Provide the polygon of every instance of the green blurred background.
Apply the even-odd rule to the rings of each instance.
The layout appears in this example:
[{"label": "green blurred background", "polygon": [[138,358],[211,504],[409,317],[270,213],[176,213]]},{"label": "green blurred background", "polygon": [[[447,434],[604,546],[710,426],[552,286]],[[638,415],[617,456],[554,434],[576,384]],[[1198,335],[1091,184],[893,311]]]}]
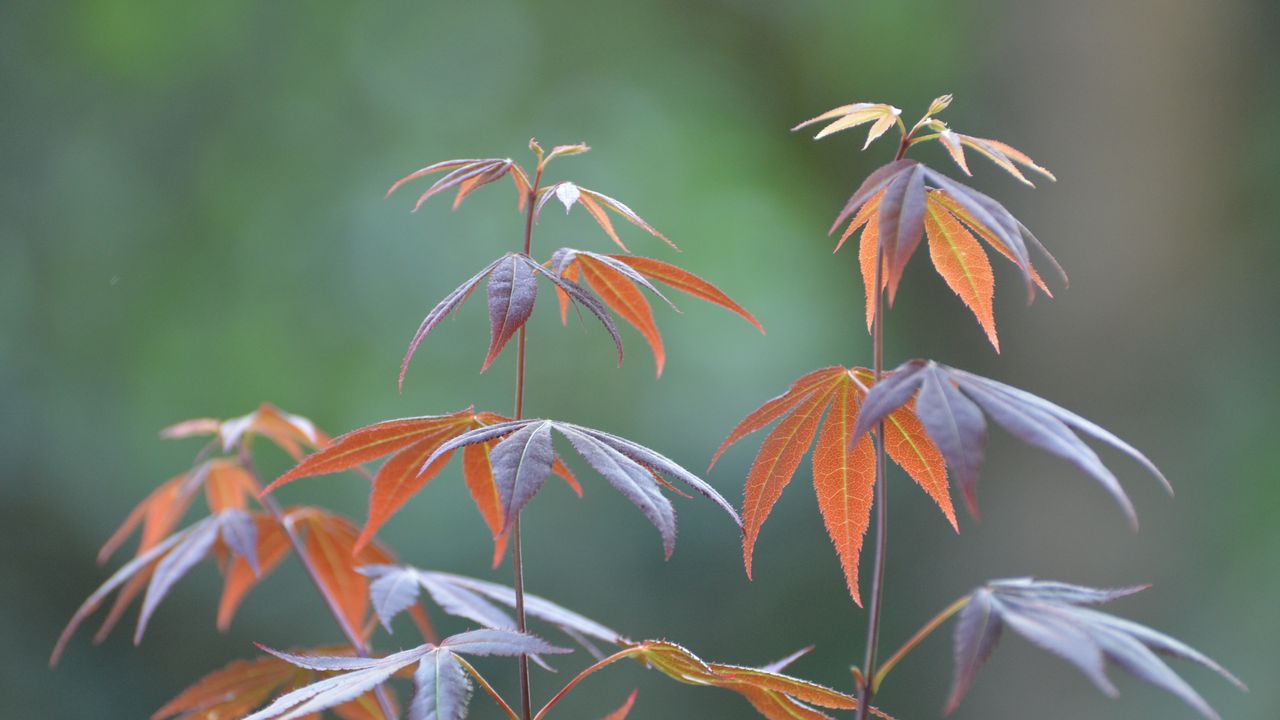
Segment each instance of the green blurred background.
[{"label": "green blurred background", "polygon": [[[95,550],[138,499],[189,463],[197,444],[159,441],[156,430],[185,417],[240,415],[268,399],[337,433],[384,418],[478,407],[509,410],[513,352],[477,376],[487,334],[483,303],[474,301],[423,346],[399,395],[394,375],[406,342],[427,308],[476,269],[520,240],[509,184],[483,190],[454,214],[442,199],[411,216],[412,194],[382,199],[393,178],[444,157],[527,156],[526,141],[588,142],[596,149],[551,171],[624,199],[685,249],[680,257],[626,225],[621,231],[635,252],[678,262],[714,281],[760,317],[767,338],[724,311],[686,299],[681,316],[656,306],[670,360],[659,382],[640,337],[626,328],[627,362],[615,370],[607,337],[591,324],[559,327],[548,293],[531,327],[529,412],[596,425],[650,445],[697,469],[740,417],[808,369],[870,361],[853,254],[831,255],[825,227],[860,178],[892,155],[888,141],[861,155],[861,132],[816,144],[786,129],[799,120],[853,99],[891,102],[916,116],[934,95],[953,91],[952,127],[1009,141],[1055,171],[1061,181],[1031,192],[975,156],[976,186],[996,194],[1053,249],[1072,274],[1072,288],[1026,308],[1012,268],[1000,266],[996,302],[1004,355],[993,355],[969,313],[918,257],[889,320],[889,361],[931,356],[1055,398],[1133,441],[1164,467],[1179,492],[1171,502],[1136,464],[1108,453],[1144,520],[1136,537],[1100,489],[1068,467],[995,435],[982,485],[983,523],[964,518],[958,538],[905,477],[894,474],[885,642],[892,647],[937,609],[986,578],[1029,574],[1096,585],[1154,583],[1116,611],[1179,636],[1235,669],[1254,689],[1244,696],[1200,669],[1178,666],[1227,718],[1275,718],[1280,711],[1274,610],[1280,589],[1276,442],[1277,252],[1278,7],[1272,2],[1170,0],[976,3],[677,0],[638,3],[484,0],[454,3],[8,1],[0,12],[0,520],[0,706],[5,717],[142,718],[207,670],[254,653],[250,640],[285,646],[337,641],[336,630],[291,564],[251,595],[228,636],[213,631],[217,573],[202,565],[161,608],[142,647],[131,648],[126,627],[96,648],[83,630],[56,672],[44,663],[62,623],[109,571],[94,565]],[[742,574],[738,534],[708,502],[681,502],[681,543],[665,563],[656,533],[624,500],[593,478],[580,502],[553,484],[527,512],[528,587],[638,637],[672,637],[710,659],[760,664],[816,642],[795,673],[847,689],[849,664],[860,661],[864,613],[852,606],[818,518],[805,464],[763,531],[753,583]],[[1119,701],[1106,700],[1065,665],[1012,638],[983,673],[959,718],[1192,718],[1192,710],[1125,677]],[[381,536],[417,565],[507,580],[487,571],[488,539],[452,469],[391,522]],[[638,685],[637,717],[749,717],[747,705],[731,694],[676,685],[635,666],[596,676],[566,707],[568,717],[599,717]],[[950,673],[950,642],[944,633],[899,669],[878,700],[900,718],[938,717]],[[363,519],[365,482],[343,475],[297,483],[284,499],[324,504]],[[544,216],[536,247],[611,247],[582,212]],[[709,480],[736,500],[758,439],[732,451]],[[509,663],[487,663],[500,687],[513,688]],[[412,641],[407,628],[375,640],[385,650]],[[569,677],[534,676],[543,699]],[[268,471],[284,470],[284,457],[262,452]],[[937,147],[919,155],[953,172]],[[474,717],[496,717],[486,699],[476,699]]]}]

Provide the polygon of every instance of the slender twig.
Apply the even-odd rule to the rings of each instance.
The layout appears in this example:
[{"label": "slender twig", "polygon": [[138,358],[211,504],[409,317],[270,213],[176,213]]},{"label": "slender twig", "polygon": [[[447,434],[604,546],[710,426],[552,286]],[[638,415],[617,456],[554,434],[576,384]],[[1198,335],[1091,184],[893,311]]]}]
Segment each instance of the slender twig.
[{"label": "slender twig", "polygon": [[[887,515],[886,448],[884,440],[884,424],[882,420],[876,427],[876,458],[875,483],[876,529],[872,581],[868,610],[868,620],[862,677],[858,690],[859,702],[856,716],[857,720],[866,720],[876,685],[873,681],[876,675],[876,655],[879,636],[887,539]],[[882,286],[884,257],[882,238],[877,244],[873,285],[875,298],[873,329],[874,382],[878,384],[883,375],[885,304]],[[904,133],[894,161],[903,157],[910,145],[911,133]]]},{"label": "slender twig", "polygon": [[[512,522],[510,542],[512,549],[512,559],[514,579],[515,605],[517,628],[521,633],[526,631],[521,527],[519,511]],[[519,421],[523,416],[526,358],[526,325],[519,328],[516,367],[516,380],[514,418]],[[527,256],[530,252],[538,187],[542,173],[542,166],[540,162],[528,193],[525,224],[523,251]],[[518,657],[522,720],[532,720],[532,708],[528,656],[522,654]]]},{"label": "slender twig", "polygon": [[551,698],[535,716],[535,720],[542,720],[548,711],[554,706],[580,682],[591,674],[604,667],[624,658],[641,653],[644,649],[639,646],[632,646],[623,649],[607,657],[601,659],[589,667],[583,670],[561,689],[555,696]]},{"label": "slender twig", "polygon": [[967,595],[954,602],[935,616],[918,630],[886,661],[882,665],[870,683],[873,691],[878,689],[884,678],[894,667],[931,634],[969,603],[971,597]]},{"label": "slender twig", "polygon": [[[246,444],[241,442],[238,453],[239,463],[252,479],[255,493],[260,503],[283,529],[295,553],[357,657],[369,657],[369,649],[358,631],[352,627],[343,613],[340,605],[325,586],[301,539],[272,495],[263,496],[261,479]],[[391,720],[397,717],[393,706],[383,686],[379,685],[373,690],[384,717]]]},{"label": "slender twig", "polygon": [[463,658],[455,654],[454,656],[458,663],[471,675],[484,691],[500,708],[510,720],[520,720],[517,715],[504,700],[488,682],[472,665]]}]

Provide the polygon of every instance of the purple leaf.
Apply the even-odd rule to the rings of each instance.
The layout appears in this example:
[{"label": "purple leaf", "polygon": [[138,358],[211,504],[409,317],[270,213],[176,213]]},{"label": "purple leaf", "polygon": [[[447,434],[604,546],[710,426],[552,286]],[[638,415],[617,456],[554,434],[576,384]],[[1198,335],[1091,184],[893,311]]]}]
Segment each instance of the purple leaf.
[{"label": "purple leaf", "polygon": [[425,644],[418,647],[381,658],[339,658],[296,656],[264,648],[273,655],[305,668],[328,671],[352,670],[343,674],[327,678],[282,695],[269,705],[243,720],[266,720],[273,718],[292,720],[333,707],[357,698],[384,682],[401,669],[419,660],[434,649],[433,645]]},{"label": "purple leaf", "polygon": [[222,540],[234,554],[245,559],[256,576],[260,573],[257,556],[257,529],[256,524],[251,516],[243,510],[232,508],[220,513],[218,521],[220,525]]},{"label": "purple leaf", "polygon": [[894,161],[875,170],[868,176],[846,203],[830,229],[829,234],[833,232],[889,183],[893,181],[901,173],[920,164],[916,161],[903,159]]},{"label": "purple leaf", "polygon": [[426,316],[412,339],[408,349],[402,361],[398,383],[402,387],[408,366],[414,354],[424,339],[443,319],[464,302],[477,285],[503,261],[504,257],[487,266],[449,294],[434,307]]},{"label": "purple leaf", "polygon": [[1213,670],[1244,690],[1242,683],[1211,659],[1180,642],[1151,629],[1088,607],[1137,592],[1140,588],[1097,589],[1026,578],[992,581],[972,594],[970,604],[961,612],[956,631],[956,680],[947,708],[948,713],[958,704],[974,674],[994,645],[994,638],[984,647],[978,619],[988,616],[1041,647],[1061,657],[1077,667],[1106,694],[1113,696],[1118,692],[1105,674],[1105,659],[1138,678],[1172,694],[1211,720],[1219,718],[1212,708],[1155,654],[1161,653],[1187,659]]},{"label": "purple leaf", "polygon": [[543,267],[530,259],[526,259],[532,269],[542,274],[549,279],[576,303],[583,306],[602,323],[614,342],[618,355],[618,363],[620,367],[623,359],[623,346],[616,326],[604,305],[591,293],[575,283],[561,278],[558,274]]},{"label": "purple leaf", "polygon": [[370,599],[375,612],[384,628],[388,633],[392,632],[391,624],[394,617],[411,607],[418,601],[419,585],[416,573],[409,569],[392,566],[372,566],[358,569],[364,574],[371,575],[369,571],[375,568],[387,568],[373,575],[374,579],[369,584]]},{"label": "purple leaf", "polygon": [[647,519],[657,527],[662,537],[665,556],[669,559],[674,549],[676,537],[676,524],[675,513],[670,501],[661,493],[660,487],[648,469],[597,439],[565,425],[557,425],[557,429],[568,439],[578,453],[617,490],[640,509]]},{"label": "purple leaf", "polygon": [[625,439],[601,431],[565,423],[556,423],[560,427],[567,427],[587,435],[596,439],[634,461],[682,482],[703,496],[711,500],[731,516],[736,524],[741,525],[741,521],[735,508],[707,483],[678,464],[655,451]]},{"label": "purple leaf", "polygon": [[438,645],[443,649],[448,649],[458,653],[485,656],[494,655],[508,656],[546,654],[566,654],[573,651],[569,649],[555,646],[533,635],[512,630],[490,629],[481,629],[461,633],[445,639]]},{"label": "purple leaf", "polygon": [[1134,507],[1112,472],[1104,466],[1098,456],[1063,423],[1053,416],[1031,405],[1014,401],[979,384],[961,382],[960,386],[966,394],[980,406],[984,412],[1011,434],[1023,441],[1064,459],[1098,481],[1120,505],[1136,531],[1138,522]]},{"label": "purple leaf", "polygon": [[[609,643],[617,643],[624,640],[619,633],[596,622],[536,595],[526,593],[524,598],[526,615],[555,626],[563,631],[572,630]],[[418,571],[424,582],[429,580],[433,584],[468,590],[510,607],[515,607],[515,593],[510,587],[477,579],[442,572]]]},{"label": "purple leaf", "polygon": [[916,164],[901,172],[886,188],[879,210],[879,240],[884,251],[884,259],[888,268],[889,299],[891,304],[896,292],[898,282],[907,263],[923,238],[924,228],[925,200],[923,166]]},{"label": "purple leaf", "polygon": [[220,525],[217,517],[211,516],[191,527],[169,553],[164,556],[157,564],[144,597],[134,638],[135,645],[140,643],[150,617],[172,587],[193,567],[207,556],[217,538]]},{"label": "purple leaf", "polygon": [[107,596],[186,538],[188,534],[212,520],[207,518],[187,528],[171,535],[144,553],[137,556],[124,565],[114,573],[85,600],[73,615],[56,643],[49,662],[51,667],[55,666],[74,632],[100,605]]},{"label": "purple leaf", "polygon": [[471,680],[456,656],[448,650],[438,649],[422,658],[414,675],[415,692],[409,708],[409,720],[460,720],[466,717],[472,691]]},{"label": "purple leaf", "polygon": [[511,254],[500,260],[489,276],[488,289],[488,302],[491,330],[491,342],[481,372],[486,371],[511,338],[525,323],[532,313],[537,293],[537,285],[534,273],[530,268],[527,257]]},{"label": "purple leaf", "polygon": [[884,377],[869,390],[862,402],[849,444],[852,448],[867,432],[876,427],[890,414],[910,401],[924,379],[920,372],[927,365],[925,360],[909,360]]},{"label": "purple leaf", "polygon": [[550,473],[555,456],[551,440],[551,420],[533,421],[517,430],[492,448],[490,458],[494,479],[505,514],[504,527],[509,527],[520,511],[542,487]]},{"label": "purple leaf", "polygon": [[986,440],[986,424],[980,409],[957,389],[943,371],[933,364],[927,364],[920,374],[922,380],[914,410],[916,415],[943,456],[971,513],[977,518],[976,485],[978,473],[983,463]]},{"label": "purple leaf", "polygon": [[1090,421],[1057,405],[1030,393],[1008,385],[963,371],[951,369],[952,373],[968,381],[1006,396],[1019,403],[1035,407],[1053,416],[1075,430],[1090,436],[1119,450],[1144,466],[1158,479],[1169,493],[1173,493],[1171,485],[1156,465],[1142,453],[1112,433]]},{"label": "purple leaf", "polygon": [[989,591],[982,589],[974,592],[966,606],[959,612],[954,633],[954,655],[955,673],[944,714],[949,715],[958,707],[978,671],[994,651],[1002,634],[1003,622],[993,606],[995,601]]},{"label": "purple leaf", "polygon": [[416,579],[429,593],[433,601],[448,614],[470,620],[483,627],[494,629],[515,629],[516,625],[513,619],[484,598],[468,588],[437,580],[430,573],[416,572]]}]

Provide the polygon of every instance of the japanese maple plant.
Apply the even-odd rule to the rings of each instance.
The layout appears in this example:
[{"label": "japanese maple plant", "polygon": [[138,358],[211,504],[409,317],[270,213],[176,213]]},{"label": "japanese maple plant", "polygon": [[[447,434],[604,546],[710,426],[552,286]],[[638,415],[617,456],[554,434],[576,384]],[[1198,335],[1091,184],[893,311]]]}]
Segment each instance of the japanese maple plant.
[{"label": "japanese maple plant", "polygon": [[[1062,273],[1032,234],[996,201],[906,156],[911,147],[936,139],[967,175],[966,148],[981,154],[1030,185],[1022,170],[1053,176],[1005,143],[955,133],[936,117],[951,101],[944,95],[909,130],[890,105],[859,103],[835,109],[803,124],[826,122],[818,137],[870,123],[868,144],[895,128],[901,133],[896,158],[867,177],[838,216],[832,231],[845,227],[836,250],[858,232],[873,367],[831,367],[809,373],[746,418],[714,454],[775,422],[748,474],[742,515],[706,481],[655,450],[598,428],[526,414],[526,334],[541,284],[555,292],[562,322],[574,308],[598,321],[624,359],[615,315],[634,327],[650,347],[659,376],[667,358],[647,294],[672,307],[671,290],[718,305],[764,331],[753,316],[706,280],[673,264],[630,254],[613,222],[619,219],[674,248],[674,244],[621,201],[569,181],[543,182],[551,162],[589,151],[584,143],[544,149],[531,140],[532,172],[510,159],[462,159],[431,164],[394,183],[388,196],[405,184],[433,177],[414,209],[435,195],[453,191],[455,209],[474,191],[510,178],[522,224],[513,226],[511,249],[475,273],[429,311],[411,341],[400,368],[400,384],[425,338],[484,284],[491,330],[482,372],[515,340],[514,407],[510,413],[474,409],[384,421],[331,438],[305,418],[266,404],[237,419],[190,419],[161,432],[168,438],[208,437],[190,468],[156,488],[127,518],[99,553],[103,563],[138,531],[137,552],[81,605],[58,640],[51,660],[55,664],[77,628],[114,595],[95,641],[105,637],[141,595],[135,643],[172,587],[203,559],[213,559],[225,578],[215,624],[225,631],[246,595],[291,555],[301,564],[346,644],[278,650],[213,671],[158,710],[152,718],[301,718],[329,712],[341,718],[447,720],[466,717],[477,686],[503,717],[525,720],[558,717],[558,702],[592,674],[628,658],[686,684],[735,691],[763,716],[774,720],[826,718],[825,710],[890,717],[870,703],[889,671],[936,629],[955,616],[955,676],[945,710],[954,710],[1005,627],[1073,663],[1108,695],[1116,692],[1104,671],[1105,660],[1174,694],[1210,718],[1215,712],[1157,654],[1186,658],[1240,682],[1201,653],[1161,633],[1091,608],[1142,588],[1096,589],[1031,579],[993,580],[944,609],[883,663],[878,654],[887,525],[885,458],[892,459],[931,496],[954,528],[948,471],[972,513],[988,418],[1012,434],[1073,464],[1105,487],[1135,524],[1133,507],[1113,474],[1081,438],[1107,443],[1136,459],[1168,486],[1152,462],[1110,432],[1056,405],[1016,388],[931,361],[911,360],[888,372],[882,363],[885,319],[909,259],[926,237],[934,266],[970,309],[998,350],[992,307],[994,279],[982,241],[1013,262],[1024,275],[1029,296],[1048,289],[1032,264],[1027,247],[1040,251]],[[812,445],[814,489],[853,601],[861,607],[858,565],[873,506],[876,530],[864,657],[850,694],[783,673],[804,650],[762,668],[708,662],[670,640],[638,641],[548,599],[525,592],[521,514],[553,475],[580,496],[583,487],[560,453],[567,450],[635,505],[657,529],[666,557],[674,551],[677,524],[671,496],[709,498],[741,529],[747,575],[761,526]],[[393,515],[457,458],[463,480],[493,541],[493,566],[510,557],[512,584],[403,565],[375,536]],[[372,490],[363,528],[335,512],[313,506],[281,507],[271,491],[301,478],[348,471],[364,475]],[[565,248],[547,253],[533,242],[540,218],[550,203],[583,208],[621,253]],[[580,645],[594,660],[536,706],[530,664],[541,666]],[[410,616],[423,642],[387,655],[375,650],[374,632],[402,614]],[[254,442],[261,437],[292,457],[296,466],[269,484],[257,472]],[[518,687],[501,693],[472,662],[483,656],[508,656],[518,664]],[[440,638],[430,617],[438,611],[461,619],[475,628]],[[634,691],[623,703],[604,717],[622,720],[637,703]],[[202,493],[207,515],[179,528]],[[555,644],[530,629],[562,635]]]}]

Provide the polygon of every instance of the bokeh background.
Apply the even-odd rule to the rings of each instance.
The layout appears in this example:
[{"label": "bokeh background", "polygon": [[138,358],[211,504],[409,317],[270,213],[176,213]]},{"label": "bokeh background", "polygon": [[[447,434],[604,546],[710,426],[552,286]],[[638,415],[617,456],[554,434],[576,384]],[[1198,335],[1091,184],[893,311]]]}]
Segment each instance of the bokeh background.
[{"label": "bokeh background", "polygon": [[[1150,581],[1155,588],[1114,608],[1207,650],[1253,685],[1247,696],[1197,668],[1178,666],[1227,718],[1275,718],[1280,711],[1275,598],[1280,595],[1277,461],[1277,174],[1280,170],[1279,6],[1240,0],[873,2],[674,0],[634,3],[486,0],[458,3],[9,1],[0,12],[0,607],[0,704],[6,717],[142,718],[207,670],[254,653],[250,640],[281,646],[337,641],[337,633],[295,566],[286,566],[250,597],[229,635],[212,628],[218,575],[206,564],[172,594],[139,649],[121,631],[99,648],[82,631],[56,672],[44,663],[62,623],[109,571],[94,565],[94,551],[138,499],[189,463],[197,444],[159,441],[156,430],[185,417],[241,415],[267,399],[338,432],[384,418],[478,407],[509,410],[513,352],[478,376],[487,333],[482,302],[472,302],[425,345],[398,395],[396,364],[421,315],[452,287],[520,238],[509,184],[483,190],[452,214],[445,199],[411,215],[412,194],[382,199],[390,180],[434,160],[460,156],[527,156],[526,140],[591,143],[591,154],[558,162],[551,171],[624,199],[685,249],[678,261],[720,285],[763,320],[767,338],[724,311],[686,299],[681,316],[656,307],[669,350],[668,372],[658,382],[640,337],[626,328],[627,363],[615,370],[607,337],[589,324],[559,327],[548,293],[532,324],[529,411],[613,430],[699,469],[737,419],[806,371],[829,364],[870,362],[853,254],[832,256],[824,228],[861,177],[891,156],[890,142],[860,154],[861,132],[816,143],[786,131],[794,122],[853,99],[892,102],[913,117],[936,95],[953,91],[952,127],[1009,141],[1055,171],[1061,180],[1030,191],[974,156],[975,186],[1000,196],[1056,253],[1072,274],[1072,288],[1027,308],[1011,267],[998,268],[997,315],[1005,352],[996,357],[965,309],[918,257],[889,320],[889,361],[928,355],[1055,398],[1133,441],[1164,466],[1179,492],[1171,502],[1136,464],[1107,453],[1137,503],[1144,527],[1136,536],[1100,489],[1065,465],[995,435],[981,489],[984,517],[955,536],[920,490],[894,474],[885,642],[892,647],[940,607],[986,578],[1028,574],[1102,586]],[[528,587],[638,637],[672,637],[710,659],[761,664],[815,642],[795,673],[844,688],[860,655],[865,614],[851,605],[816,511],[806,463],[763,531],[753,583],[743,577],[737,533],[708,502],[682,502],[680,546],[664,563],[655,531],[616,494],[592,478],[580,502],[553,484],[527,512]],[[1104,699],[1070,668],[1015,638],[990,662],[958,718],[1192,718],[1174,699],[1122,678],[1120,700]],[[488,541],[455,470],[449,470],[388,525],[381,536],[416,565],[506,579],[487,570]],[[568,717],[598,717],[639,686],[638,718],[750,717],[736,695],[681,686],[633,666],[597,676],[565,707]],[[951,667],[945,632],[898,670],[878,701],[900,718],[938,717]],[[363,518],[366,483],[353,475],[299,482],[284,499],[324,504]],[[535,244],[609,249],[608,242],[581,212],[545,215]],[[730,452],[709,480],[737,499],[758,439]],[[621,231],[637,253],[675,260],[668,248],[626,226]],[[535,675],[535,694],[545,698],[569,676]],[[507,663],[485,664],[503,689],[514,687]],[[407,629],[375,640],[384,649],[412,641]],[[938,147],[919,155],[953,172]],[[268,471],[283,471],[285,458],[263,452]],[[485,699],[476,699],[474,717],[497,717]]]}]

